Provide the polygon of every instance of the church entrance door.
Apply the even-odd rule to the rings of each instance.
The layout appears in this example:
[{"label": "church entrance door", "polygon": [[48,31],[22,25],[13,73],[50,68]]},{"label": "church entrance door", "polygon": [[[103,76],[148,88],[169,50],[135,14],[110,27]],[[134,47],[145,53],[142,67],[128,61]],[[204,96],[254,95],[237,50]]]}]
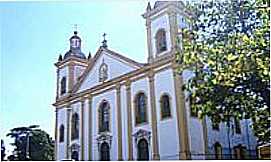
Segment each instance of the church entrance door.
[{"label": "church entrance door", "polygon": [[139,160],[149,160],[149,154],[148,143],[146,139],[142,139],[138,142],[137,149],[138,153],[137,154],[138,157],[136,158]]},{"label": "church entrance door", "polygon": [[110,152],[109,145],[105,142],[101,144],[101,148],[100,157],[101,161],[110,161]]}]

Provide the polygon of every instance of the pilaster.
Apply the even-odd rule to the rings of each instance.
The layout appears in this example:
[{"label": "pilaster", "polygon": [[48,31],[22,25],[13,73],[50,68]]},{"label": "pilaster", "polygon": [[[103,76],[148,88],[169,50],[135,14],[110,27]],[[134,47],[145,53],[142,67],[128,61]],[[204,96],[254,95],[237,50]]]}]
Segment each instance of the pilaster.
[{"label": "pilaster", "polygon": [[184,93],[182,89],[183,83],[182,75],[178,74],[176,71],[174,64],[173,63],[173,67],[174,73],[173,71],[174,79],[174,83],[175,93],[176,103],[177,121],[178,126],[179,144],[179,150],[180,148],[179,155],[179,159],[185,160],[190,159],[191,159],[190,154],[190,146],[188,133],[187,122],[186,111],[185,104]]},{"label": "pilaster", "polygon": [[122,122],[121,107],[121,88],[120,84],[117,84],[116,89],[116,94],[117,92],[116,96],[117,110],[117,115],[118,121],[117,119],[118,131],[118,159],[119,161],[123,160],[122,149]]},{"label": "pilaster", "polygon": [[66,110],[67,110],[67,128],[66,126],[67,130],[66,139],[67,139],[66,146],[66,159],[69,159],[70,158],[70,154],[68,153],[70,153],[69,149],[70,141],[71,140],[70,137],[70,121],[71,109],[70,105],[69,105]]},{"label": "pilaster", "polygon": [[127,121],[128,129],[127,127],[128,141],[128,160],[133,160],[133,152],[132,135],[132,124],[131,107],[131,82],[129,79],[126,83],[126,97],[127,101],[126,99],[127,105]]},{"label": "pilaster", "polygon": [[94,160],[92,158],[92,95],[90,94],[88,98],[89,98],[88,106],[89,104],[88,110],[89,114],[88,115],[88,132],[89,130],[88,135],[88,150],[89,148],[88,153],[88,158],[89,162],[90,160]]},{"label": "pilaster", "polygon": [[55,156],[54,154],[55,160],[59,160],[57,159],[58,153],[58,111],[59,110],[55,109],[55,116],[56,114],[55,119]]},{"label": "pilaster", "polygon": [[160,158],[159,151],[159,147],[157,131],[157,121],[156,104],[155,90],[154,79],[154,72],[152,71],[150,71],[148,75],[149,79],[150,95],[151,108],[151,112],[152,118],[151,116],[152,122],[151,120],[152,124],[152,141],[153,151],[153,155],[152,159],[155,160],[159,160]]},{"label": "pilaster", "polygon": [[81,161],[85,160],[84,159],[84,147],[85,149],[84,140],[84,114],[85,100],[83,97],[81,100],[81,121],[80,119],[81,123],[80,121],[81,125],[81,140],[80,138],[81,146]]}]

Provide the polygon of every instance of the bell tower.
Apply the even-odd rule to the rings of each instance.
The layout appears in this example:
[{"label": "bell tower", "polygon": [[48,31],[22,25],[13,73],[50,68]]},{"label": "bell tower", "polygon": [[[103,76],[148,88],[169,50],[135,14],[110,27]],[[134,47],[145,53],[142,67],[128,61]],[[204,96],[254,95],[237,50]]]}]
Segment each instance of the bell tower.
[{"label": "bell tower", "polygon": [[88,60],[92,59],[91,58],[87,59],[86,58],[85,54],[81,51],[81,39],[78,35],[78,31],[76,29],[73,34],[73,36],[71,36],[69,40],[70,44],[70,48],[65,54],[63,58],[61,54],[59,56],[58,62],[54,64],[57,68],[57,87],[56,98],[58,99],[66,96],[71,93],[72,90],[74,85],[76,84],[79,79],[79,78],[87,66]]},{"label": "bell tower", "polygon": [[181,36],[181,32],[180,32],[182,28],[188,27],[188,19],[190,19],[192,15],[184,6],[183,2],[179,1],[156,1],[153,7],[148,3],[146,11],[142,16],[146,19],[147,41],[148,47],[148,62],[150,63],[158,60],[172,54],[177,47],[182,45],[176,39]]}]

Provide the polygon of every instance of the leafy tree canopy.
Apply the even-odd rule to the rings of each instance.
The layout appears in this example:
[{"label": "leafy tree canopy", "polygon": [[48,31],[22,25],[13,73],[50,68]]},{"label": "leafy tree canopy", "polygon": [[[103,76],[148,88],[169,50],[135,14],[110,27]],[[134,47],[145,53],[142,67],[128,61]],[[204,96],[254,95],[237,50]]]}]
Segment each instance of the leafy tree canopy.
[{"label": "leafy tree canopy", "polygon": [[184,88],[191,92],[191,100],[192,110],[198,112],[200,117],[209,116],[213,123],[226,122],[230,122],[234,119],[252,119],[253,122],[252,127],[256,136],[258,137],[260,143],[265,143],[270,142],[270,45],[270,1],[258,0],[229,0],[227,1],[201,1],[200,4],[191,4],[190,7],[193,11],[196,11],[190,27],[182,32],[183,48],[181,52],[177,52],[176,56],[180,72],[187,68],[191,70],[195,73],[195,77],[191,78]]},{"label": "leafy tree canopy", "polygon": [[7,136],[14,138],[14,143],[10,144],[16,147],[13,149],[13,154],[8,157],[9,160],[32,160],[36,161],[47,160],[54,160],[54,143],[51,137],[44,131],[40,129],[37,129],[38,125],[32,125],[34,126],[26,127],[19,127],[11,129],[9,134],[8,132]]}]

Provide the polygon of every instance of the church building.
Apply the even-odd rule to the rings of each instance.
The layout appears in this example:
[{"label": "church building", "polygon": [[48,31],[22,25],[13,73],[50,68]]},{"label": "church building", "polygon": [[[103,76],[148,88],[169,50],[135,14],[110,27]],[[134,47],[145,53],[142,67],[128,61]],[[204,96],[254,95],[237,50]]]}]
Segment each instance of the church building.
[{"label": "church building", "polygon": [[55,134],[55,154],[56,160],[72,159],[77,160],[167,160],[190,159],[215,159],[244,158],[248,156],[257,156],[255,151],[257,142],[249,126],[250,120],[237,121],[231,125],[230,130],[224,122],[214,126],[208,118],[201,120],[197,118],[197,113],[190,112],[189,97],[188,92],[183,91],[182,87],[193,74],[190,70],[185,70],[181,74],[176,72],[177,65],[175,59],[176,50],[181,50],[181,45],[175,38],[181,39],[181,29],[189,26],[188,20],[192,18],[192,14],[181,1],[156,1],[153,7],[149,3],[143,16],[146,21],[146,27],[148,54],[148,60],[144,63],[140,63],[128,58],[130,54],[121,54],[109,48],[105,39],[94,56],[86,56],[81,50],[81,39],[77,30],[70,39],[70,48],[62,58],[61,54],[55,65],[57,69],[56,100],[54,104],[56,117]]}]

